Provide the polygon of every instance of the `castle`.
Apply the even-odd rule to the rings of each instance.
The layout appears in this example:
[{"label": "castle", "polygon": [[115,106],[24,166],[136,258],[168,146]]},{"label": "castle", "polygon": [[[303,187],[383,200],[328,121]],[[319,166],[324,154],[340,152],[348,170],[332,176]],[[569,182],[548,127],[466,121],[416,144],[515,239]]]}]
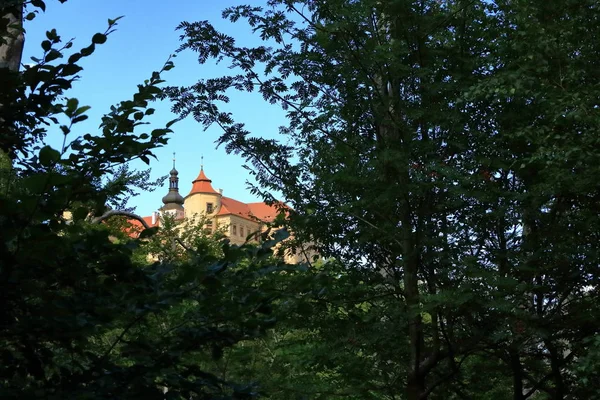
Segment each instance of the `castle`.
[{"label": "castle", "polygon": [[[205,229],[212,232],[219,227],[224,230],[224,234],[228,237],[231,243],[239,245],[249,242],[258,242],[258,234],[266,229],[268,223],[272,223],[280,212],[287,208],[283,203],[279,207],[261,202],[246,203],[224,196],[222,189],[216,190],[212,187],[212,182],[206,175],[202,165],[198,176],[192,182],[192,187],[189,193],[184,198],[179,192],[179,183],[178,172],[175,166],[175,159],[173,159],[173,168],[170,172],[168,193],[162,198],[163,206],[151,215],[143,218],[150,227],[160,226],[161,216],[170,215],[177,221],[193,221],[196,216],[204,216],[206,222]],[[289,252],[284,256],[287,263],[295,263],[307,261],[307,253],[301,254],[293,254]],[[141,223],[132,219],[131,224],[141,227]]]}]

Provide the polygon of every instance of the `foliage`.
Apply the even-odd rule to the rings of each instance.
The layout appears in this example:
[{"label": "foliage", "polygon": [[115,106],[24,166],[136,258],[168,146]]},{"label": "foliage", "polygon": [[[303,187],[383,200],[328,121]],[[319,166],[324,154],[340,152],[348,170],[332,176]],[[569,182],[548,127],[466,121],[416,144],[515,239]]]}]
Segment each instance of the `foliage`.
[{"label": "foliage", "polygon": [[205,227],[210,219],[203,214],[177,222],[171,215],[165,215],[161,216],[161,224],[162,228],[159,233],[151,238],[147,248],[150,253],[156,256],[160,259],[173,260],[186,260],[189,256],[186,249],[196,249],[201,253],[216,260],[223,256],[221,241],[225,238],[226,226],[218,226],[214,229]]},{"label": "foliage", "polygon": [[[259,335],[275,321],[268,315],[271,296],[252,283],[279,266],[264,254],[270,254],[270,248],[236,248],[223,243],[219,259],[205,257],[204,249],[190,248],[190,258],[178,263],[158,262],[149,265],[135,261],[135,251],[144,245],[143,239],[120,243],[111,237],[109,227],[91,222],[105,211],[108,204],[121,204],[133,182],[147,184],[141,175],[122,167],[132,160],[140,159],[148,163],[154,149],[166,145],[171,123],[162,128],[140,133],[145,118],[154,112],[148,105],[161,93],[162,73],[174,67],[170,61],[141,85],[132,99],[121,102],[102,118],[99,133],[74,137],[78,123],[86,118],[88,108],[66,94],[82,69],[78,62],[93,53],[95,47],[105,42],[117,23],[116,19],[108,21],[108,30],[93,36],[91,45],[67,55],[74,42],[62,43],[57,31],[51,29],[42,45],[43,55],[21,72],[4,69],[0,71],[0,148],[11,158],[2,169],[9,171],[11,184],[2,186],[0,193],[0,292],[3,307],[0,311],[0,398],[95,399],[160,398],[183,399],[250,398],[256,394],[252,385],[234,385],[200,369],[197,359],[220,358],[224,348]],[[44,139],[51,135],[61,135],[64,143],[59,150],[49,146]],[[252,268],[239,270],[240,259]],[[43,1],[33,1],[31,5],[44,9]],[[72,218],[62,218],[67,210]],[[153,231],[145,231],[143,236],[148,237]],[[4,26],[0,37],[5,38]]]},{"label": "foliage", "polygon": [[588,346],[585,353],[581,358],[577,360],[575,368],[574,368],[576,380],[579,385],[576,394],[580,398],[587,398],[591,400],[600,398],[598,393],[594,386],[593,382],[597,382],[600,378],[600,336],[596,335],[595,336],[587,339],[585,344]]},{"label": "foliage", "polygon": [[[298,238],[318,244],[321,255],[339,260],[350,278],[357,274],[381,299],[354,320],[361,333],[358,343],[369,343],[362,354],[373,360],[366,372],[377,396],[392,398],[482,398],[485,392],[521,399],[540,397],[563,399],[580,392],[582,384],[571,377],[575,361],[589,353],[591,337],[598,334],[598,233],[600,229],[598,170],[598,42],[587,38],[598,32],[600,11],[594,1],[443,1],[431,0],[345,1],[270,0],[267,7],[238,6],[223,11],[224,19],[246,21],[265,44],[247,48],[206,21],[182,22],[182,51],[195,51],[201,64],[213,59],[229,64],[232,74],[167,91],[181,117],[190,115],[206,126],[217,124],[224,132],[218,142],[247,158],[262,188],[254,190],[272,200],[269,190],[280,191],[291,205],[290,222]],[[220,111],[231,90],[259,92],[266,101],[287,111],[288,124],[280,128],[281,140],[253,137],[231,113]],[[327,352],[324,363],[313,353],[314,374],[328,375],[335,364],[349,393],[362,394],[365,357],[339,358],[340,352]],[[348,327],[333,308],[314,331],[320,340],[337,347],[336,325]],[[333,290],[331,280],[322,287],[326,303],[335,304],[340,295],[349,305],[362,298],[352,289]],[[492,388],[471,384],[483,362]]]},{"label": "foliage", "polygon": [[132,198],[134,198],[142,192],[152,192],[157,188],[162,186],[168,176],[164,175],[151,182],[150,178],[151,169],[139,171],[138,170],[132,171],[128,164],[123,164],[117,167],[105,184],[113,188],[111,191],[116,194],[109,198],[107,202],[107,207],[112,209],[127,210],[133,211],[132,207],[128,207]]}]

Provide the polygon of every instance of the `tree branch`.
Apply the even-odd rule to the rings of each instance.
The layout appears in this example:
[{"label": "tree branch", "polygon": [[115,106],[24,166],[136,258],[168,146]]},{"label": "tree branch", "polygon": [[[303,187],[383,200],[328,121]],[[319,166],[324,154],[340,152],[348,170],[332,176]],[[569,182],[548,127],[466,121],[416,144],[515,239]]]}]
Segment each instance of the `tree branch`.
[{"label": "tree branch", "polygon": [[92,219],[92,223],[100,224],[105,220],[110,218],[114,216],[125,216],[129,218],[134,219],[141,223],[145,229],[149,229],[150,227],[146,221],[141,217],[136,214],[130,212],[117,210],[111,210],[98,217]]}]

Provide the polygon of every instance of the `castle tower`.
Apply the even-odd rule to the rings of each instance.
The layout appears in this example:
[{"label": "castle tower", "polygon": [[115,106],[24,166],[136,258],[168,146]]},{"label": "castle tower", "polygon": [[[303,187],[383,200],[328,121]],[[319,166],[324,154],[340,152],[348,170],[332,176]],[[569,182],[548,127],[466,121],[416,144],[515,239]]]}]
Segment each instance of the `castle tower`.
[{"label": "castle tower", "polygon": [[213,217],[217,215],[221,206],[221,193],[216,191],[212,186],[212,182],[205,174],[203,170],[203,164],[201,164],[201,169],[199,174],[196,179],[192,182],[193,184],[191,191],[185,198],[184,204],[186,217],[190,218],[196,215],[200,215],[204,214],[209,217]]},{"label": "castle tower", "polygon": [[169,192],[162,199],[164,206],[160,208],[161,213],[173,215],[177,219],[184,219],[184,199],[179,193],[178,182],[179,184],[178,172],[175,166],[175,153],[173,153],[173,168],[170,172],[169,183]]}]

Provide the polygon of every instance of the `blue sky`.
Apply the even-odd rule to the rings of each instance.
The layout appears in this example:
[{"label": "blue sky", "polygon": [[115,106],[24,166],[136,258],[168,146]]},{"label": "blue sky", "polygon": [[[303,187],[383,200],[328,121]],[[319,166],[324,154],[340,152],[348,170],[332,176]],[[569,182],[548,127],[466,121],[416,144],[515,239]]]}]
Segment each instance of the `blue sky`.
[{"label": "blue sky", "polygon": [[[64,41],[75,38],[75,50],[87,46],[95,33],[105,31],[108,19],[123,15],[114,33],[110,35],[108,41],[82,62],[81,78],[67,96],[79,98],[80,105],[88,105],[93,108],[88,112],[89,119],[75,126],[73,137],[88,133],[97,134],[101,115],[108,111],[111,105],[130,98],[136,91],[138,83],[142,83],[154,71],[159,69],[179,45],[179,32],[174,29],[182,21],[209,20],[219,30],[241,40],[243,44],[250,45],[259,41],[243,23],[231,24],[221,18],[221,10],[228,6],[247,3],[233,0],[210,1],[204,0],[181,0],[170,2],[154,0],[68,0],[64,5],[55,0],[47,0],[47,10],[25,26],[27,31],[23,63],[29,63],[31,57],[43,54],[40,46],[46,31],[55,28]],[[166,175],[171,168],[172,153],[176,152],[180,181],[180,192],[184,197],[190,191],[192,181],[200,171],[200,157],[204,155],[204,170],[215,188],[223,188],[225,195],[245,202],[261,200],[252,196],[247,189],[247,181],[252,181],[250,174],[243,166],[243,160],[235,155],[227,155],[223,148],[216,149],[215,141],[222,132],[215,126],[205,131],[195,120],[189,119],[175,124],[169,145],[156,151],[158,159],[151,162],[152,178]],[[266,104],[259,94],[232,94],[229,109],[237,120],[245,123],[254,136],[274,137],[280,125],[285,123],[283,112],[276,107]],[[229,72],[225,64],[211,64],[199,65],[193,53],[180,53],[174,60],[175,68],[164,75],[168,85],[183,85],[190,84],[201,78],[217,77]],[[130,201],[140,215],[148,215],[162,205],[161,199],[167,192],[167,185],[151,193],[143,193]],[[148,128],[160,127],[175,117],[170,111],[168,103],[152,105],[157,110]],[[48,143],[57,147],[62,140],[61,134],[56,132],[48,137]],[[135,168],[146,168],[144,163],[133,163]]]}]

